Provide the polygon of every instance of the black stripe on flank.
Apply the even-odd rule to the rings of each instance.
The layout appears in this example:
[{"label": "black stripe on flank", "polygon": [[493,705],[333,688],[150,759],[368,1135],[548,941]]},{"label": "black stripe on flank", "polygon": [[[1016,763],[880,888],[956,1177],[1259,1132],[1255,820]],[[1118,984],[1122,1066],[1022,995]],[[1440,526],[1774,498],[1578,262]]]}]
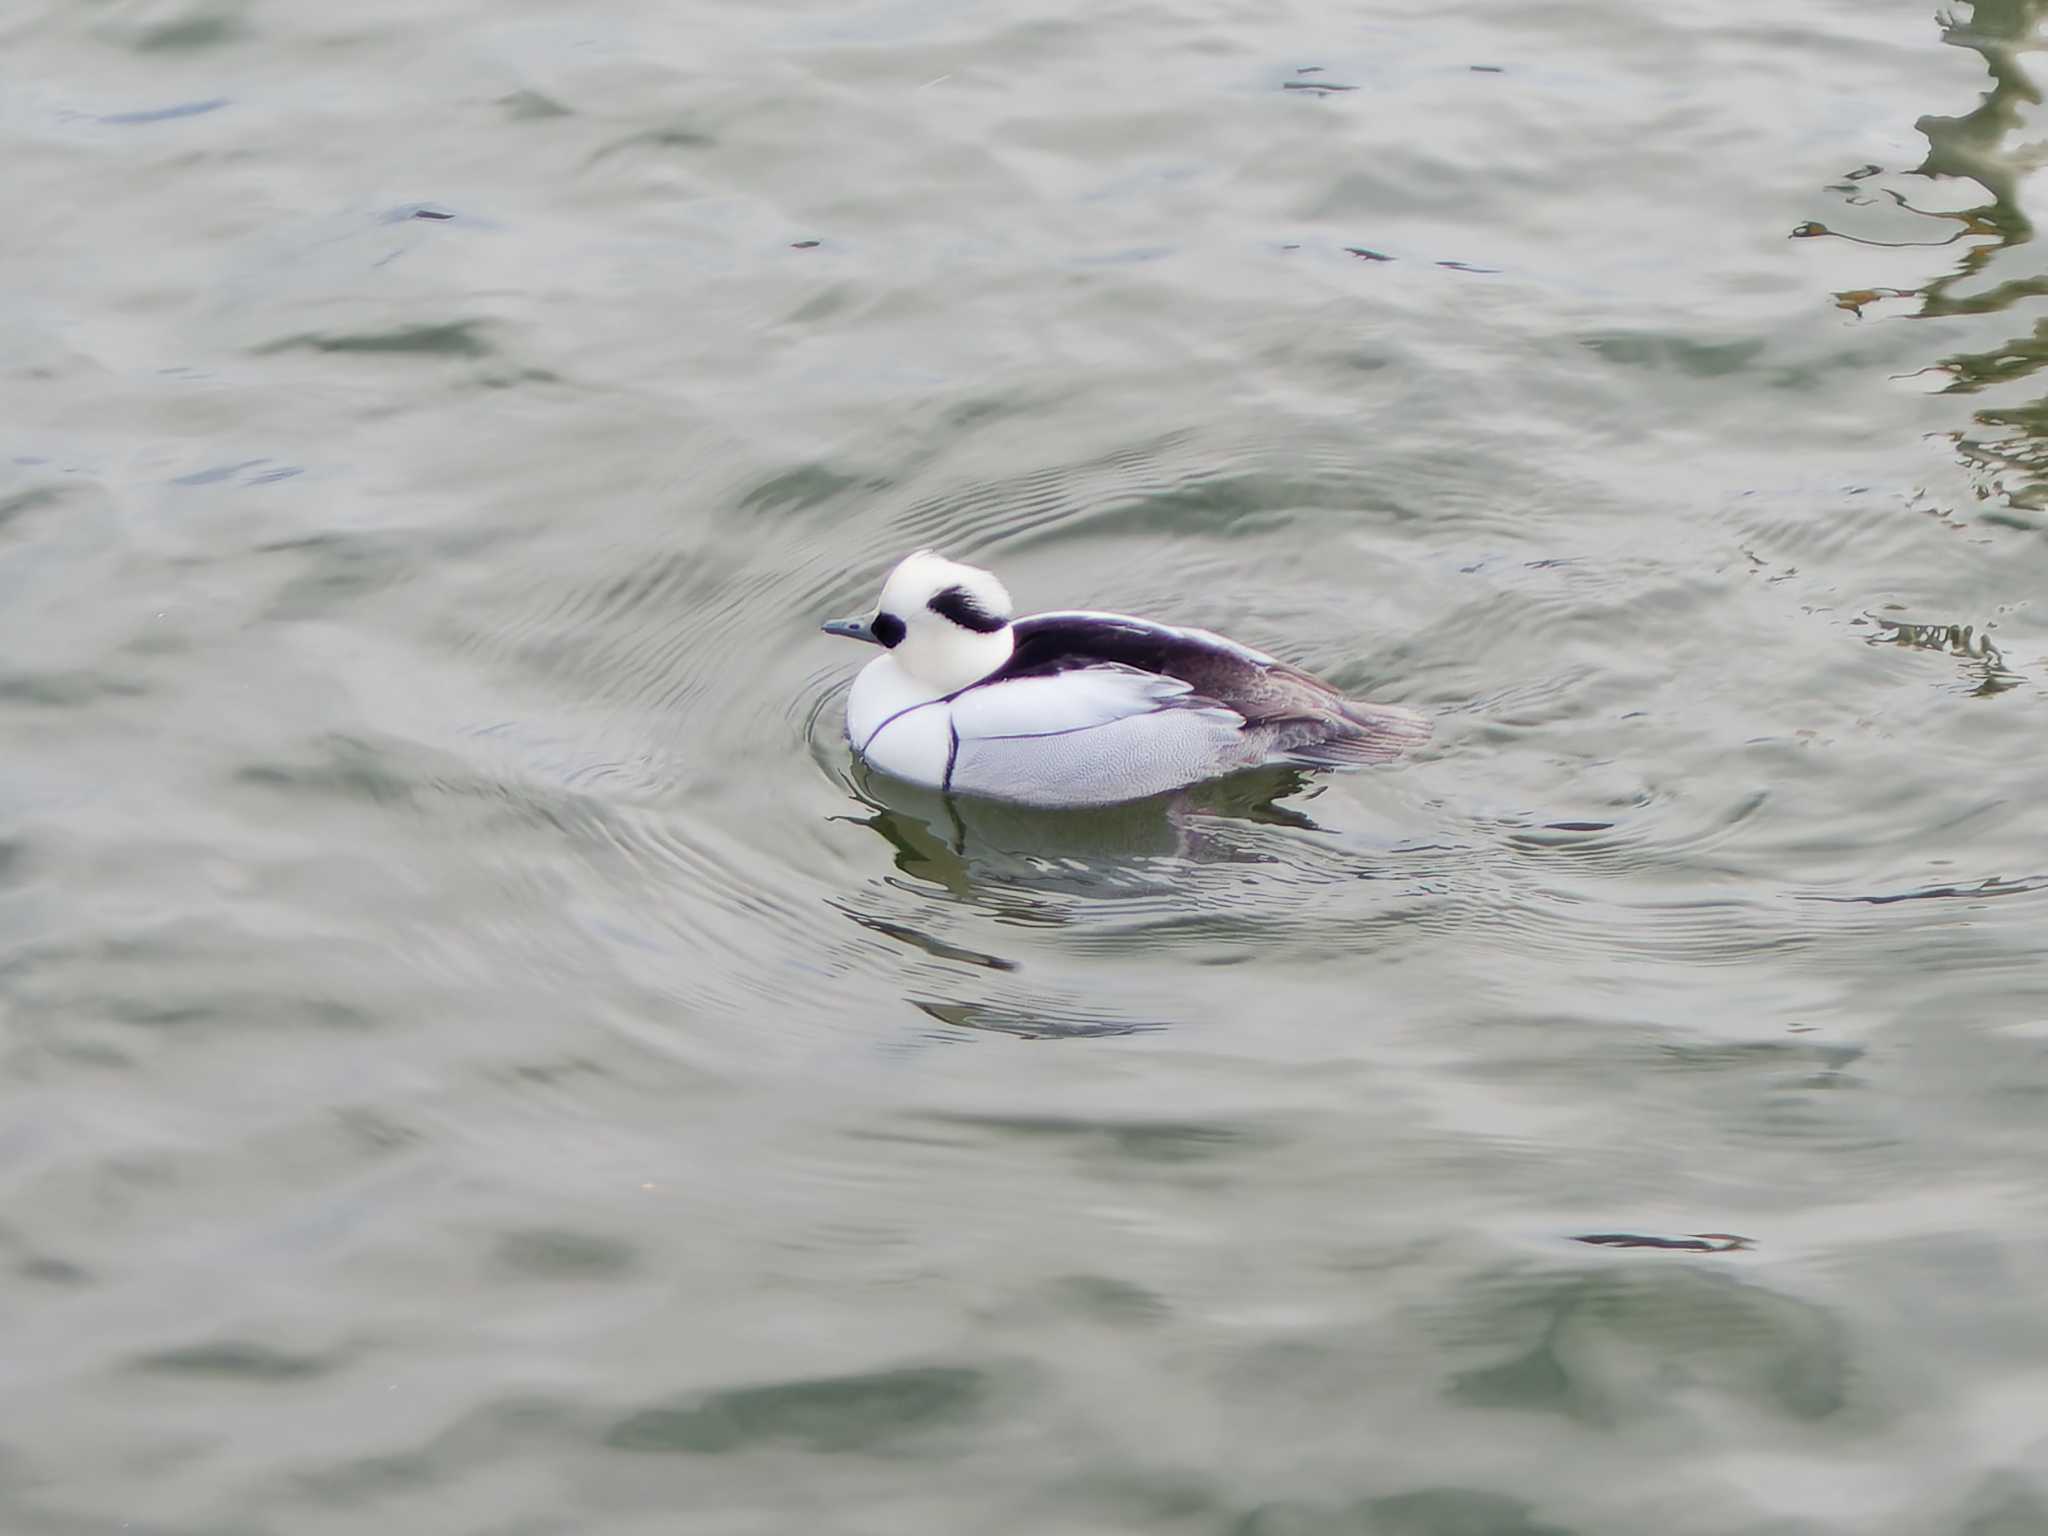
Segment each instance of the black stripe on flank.
[{"label": "black stripe on flank", "polygon": [[928,600],[927,607],[932,611],[967,629],[980,633],[994,633],[1004,628],[1009,620],[988,612],[964,586],[954,585],[936,594]]}]

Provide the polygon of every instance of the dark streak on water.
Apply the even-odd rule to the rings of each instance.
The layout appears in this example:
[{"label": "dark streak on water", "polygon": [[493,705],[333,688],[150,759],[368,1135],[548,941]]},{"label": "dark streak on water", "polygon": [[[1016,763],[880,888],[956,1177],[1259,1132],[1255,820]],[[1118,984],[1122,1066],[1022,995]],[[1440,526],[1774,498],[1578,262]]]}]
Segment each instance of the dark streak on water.
[{"label": "dark streak on water", "polygon": [[144,125],[207,114],[222,109],[230,104],[229,99],[224,97],[176,104],[159,108],[133,110],[101,115],[97,121],[110,125],[123,126]]}]

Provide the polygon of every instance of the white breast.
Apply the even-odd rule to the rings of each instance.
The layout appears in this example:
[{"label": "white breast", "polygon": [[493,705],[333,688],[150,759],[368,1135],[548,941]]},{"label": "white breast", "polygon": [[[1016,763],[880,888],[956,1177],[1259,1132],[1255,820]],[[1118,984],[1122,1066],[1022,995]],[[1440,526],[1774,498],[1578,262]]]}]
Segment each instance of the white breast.
[{"label": "white breast", "polygon": [[893,656],[885,654],[864,667],[856,678],[847,702],[847,737],[858,752],[873,765],[897,777],[932,787],[943,787],[952,751],[952,733],[947,702],[904,672]]}]

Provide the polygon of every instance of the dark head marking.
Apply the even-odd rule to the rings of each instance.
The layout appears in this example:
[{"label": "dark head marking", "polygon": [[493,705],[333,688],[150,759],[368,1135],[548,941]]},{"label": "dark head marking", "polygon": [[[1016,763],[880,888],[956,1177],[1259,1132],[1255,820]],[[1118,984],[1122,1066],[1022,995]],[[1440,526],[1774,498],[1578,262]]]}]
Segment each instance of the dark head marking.
[{"label": "dark head marking", "polygon": [[987,611],[964,586],[954,585],[934,595],[927,603],[929,609],[963,627],[982,634],[994,633],[1006,627],[1009,620]]},{"label": "dark head marking", "polygon": [[871,630],[877,642],[885,648],[892,649],[904,639],[906,631],[905,621],[895,615],[884,612],[877,614],[871,625]]}]

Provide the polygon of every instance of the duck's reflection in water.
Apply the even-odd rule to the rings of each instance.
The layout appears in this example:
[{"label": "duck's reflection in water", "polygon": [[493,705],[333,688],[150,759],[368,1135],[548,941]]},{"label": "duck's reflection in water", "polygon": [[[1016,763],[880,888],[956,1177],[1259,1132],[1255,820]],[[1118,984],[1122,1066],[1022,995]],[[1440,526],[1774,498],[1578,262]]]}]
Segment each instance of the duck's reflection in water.
[{"label": "duck's reflection in water", "polygon": [[1005,890],[1104,900],[1156,894],[1185,880],[1189,865],[1272,862],[1235,824],[1266,824],[1311,831],[1321,830],[1307,814],[1279,802],[1302,792],[1312,782],[1304,771],[1286,768],[1259,769],[1148,799],[1107,807],[1051,810],[939,793],[856,768],[855,789],[873,814],[858,820],[891,844],[900,873],[977,904],[994,904],[1005,917],[1016,915],[1000,897]]},{"label": "duck's reflection in water", "polygon": [[[907,974],[909,1005],[953,1034],[964,1029],[1041,1039],[1128,1035],[1166,1027],[1165,1017],[1131,1014],[1069,988],[1036,984],[1024,959],[990,951],[1004,927],[1051,929],[1105,915],[1101,905],[1200,904],[1200,873],[1205,866],[1274,863],[1275,855],[1258,844],[1259,825],[1319,832],[1312,818],[1280,801],[1310,788],[1311,778],[1299,770],[1269,767],[1134,803],[1081,810],[1046,810],[943,794],[855,768],[851,786],[870,814],[845,818],[874,830],[892,848],[895,873],[831,905],[859,926],[918,953]],[[989,974],[990,996],[962,996],[963,966]]]}]

